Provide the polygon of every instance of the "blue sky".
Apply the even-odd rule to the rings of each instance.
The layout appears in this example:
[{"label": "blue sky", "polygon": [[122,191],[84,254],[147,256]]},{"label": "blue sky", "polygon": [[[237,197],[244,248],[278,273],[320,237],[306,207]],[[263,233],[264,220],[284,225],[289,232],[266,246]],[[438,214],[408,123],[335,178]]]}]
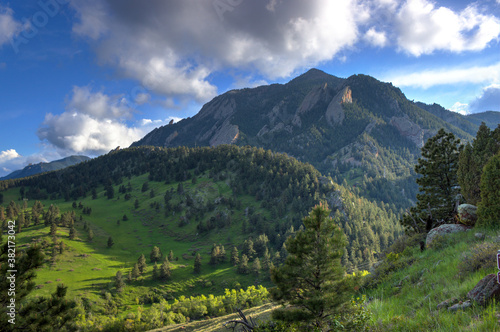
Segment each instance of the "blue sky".
[{"label": "blue sky", "polygon": [[464,113],[472,113],[490,110],[500,111],[500,0],[460,1],[398,0],[307,0],[69,0],[0,1],[0,177],[33,162],[48,161],[75,154],[98,156],[118,146],[126,147],[158,126],[196,114],[204,103],[230,89],[285,82],[313,67],[339,77],[362,73],[395,84],[412,100],[441,104],[445,108]]}]

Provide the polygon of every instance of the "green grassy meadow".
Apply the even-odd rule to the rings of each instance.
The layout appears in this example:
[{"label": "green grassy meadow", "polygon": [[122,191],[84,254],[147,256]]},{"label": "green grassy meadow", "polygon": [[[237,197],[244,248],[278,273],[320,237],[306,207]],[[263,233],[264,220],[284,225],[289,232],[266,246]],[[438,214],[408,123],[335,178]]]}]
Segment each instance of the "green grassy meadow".
[{"label": "green grassy meadow", "polygon": [[[89,196],[76,202],[92,209],[91,215],[82,214],[82,209],[72,207],[73,201],[55,200],[42,200],[45,210],[52,204],[57,205],[61,212],[76,210],[76,219],[75,226],[77,234],[74,240],[69,240],[69,228],[59,227],[57,233],[57,242],[64,242],[63,254],[58,254],[54,266],[50,262],[51,249],[45,249],[47,263],[37,271],[36,288],[29,296],[47,296],[55,291],[58,284],[62,283],[68,287],[68,297],[83,299],[96,305],[104,305],[105,293],[114,291],[113,279],[119,269],[126,277],[141,254],[145,254],[148,264],[147,271],[136,280],[128,283],[121,295],[120,315],[136,310],[140,306],[147,306],[142,297],[153,289],[160,289],[163,293],[168,292],[170,301],[182,295],[187,296],[205,294],[223,294],[225,289],[242,288],[258,284],[269,285],[268,278],[236,274],[236,268],[229,264],[229,254],[233,245],[243,243],[249,236],[242,233],[242,223],[246,207],[253,206],[257,212],[267,215],[267,211],[263,210],[251,196],[241,196],[242,207],[231,211],[232,226],[213,230],[204,234],[199,234],[196,228],[197,222],[193,221],[183,227],[179,227],[179,218],[186,212],[170,213],[167,218],[162,207],[158,211],[150,205],[156,201],[163,207],[163,194],[170,189],[176,190],[178,183],[170,184],[149,181],[149,189],[142,193],[141,186],[148,180],[147,175],[130,178],[132,199],[127,200],[118,192],[119,186],[114,186],[115,195],[113,199],[107,199],[103,188],[97,191],[97,200]],[[215,182],[207,177],[200,176],[194,184],[190,181],[183,182],[184,189],[196,199],[213,201],[220,196],[228,197],[232,194],[228,184],[223,181]],[[170,264],[172,275],[171,280],[164,282],[152,280],[153,265],[150,261],[149,256],[153,246],[158,246],[165,257],[172,250],[175,258]],[[34,241],[53,243],[49,227],[43,226],[43,220],[41,225],[27,227],[16,235],[17,249],[21,250]],[[208,265],[212,243],[219,243],[225,246],[228,258],[226,263],[215,265]],[[19,187],[4,191],[4,207],[12,200],[21,205]],[[198,251],[202,258],[202,271],[198,276],[193,273],[194,255]],[[90,226],[95,235],[93,241],[89,242],[87,232],[84,228],[84,222]],[[108,249],[107,242],[111,235],[114,245]],[[27,213],[35,202],[29,200]],[[135,210],[134,205],[136,198],[139,202],[139,207]],[[216,210],[226,210],[225,206],[218,206]],[[174,195],[173,204],[177,203],[178,198]],[[208,218],[214,214],[209,212],[204,218]],[[125,214],[129,220],[122,220]],[[155,194],[151,197],[151,188]]]}]

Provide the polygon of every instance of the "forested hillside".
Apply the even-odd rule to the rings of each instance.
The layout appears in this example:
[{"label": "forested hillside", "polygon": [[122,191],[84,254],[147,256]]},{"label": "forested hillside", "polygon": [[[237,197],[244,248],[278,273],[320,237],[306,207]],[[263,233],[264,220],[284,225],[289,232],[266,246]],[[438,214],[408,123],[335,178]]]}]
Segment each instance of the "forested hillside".
[{"label": "forested hillside", "polygon": [[347,184],[359,186],[361,195],[375,202],[383,202],[392,206],[393,212],[400,213],[414,203],[417,192],[413,168],[425,141],[443,127],[464,141],[471,140],[480,124],[466,117],[447,111],[438,105],[426,105],[408,100],[398,88],[389,83],[384,83],[365,75],[354,75],[345,79],[336,77],[315,69],[311,70],[286,84],[274,84],[250,89],[232,90],[217,97],[203,106],[199,113],[193,117],[156,129],[132,146],[151,145],[164,147],[187,146],[215,146],[222,144],[249,145],[286,153],[302,161],[310,163],[324,174],[330,176],[340,183],[346,180]]},{"label": "forested hillside", "polygon": [[[269,283],[268,267],[281,264],[286,256],[285,240],[301,228],[302,219],[311,207],[322,201],[330,205],[334,219],[345,230],[348,240],[343,261],[347,268],[365,267],[377,260],[379,253],[393,243],[403,230],[388,205],[372,203],[323,176],[311,166],[285,155],[257,148],[222,145],[216,148],[171,148],[143,147],[112,151],[106,155],[66,169],[30,178],[0,182],[3,204],[0,208],[0,216],[4,222],[15,219],[18,224],[17,235],[21,247],[40,244],[46,256],[44,268],[39,273],[37,294],[47,295],[55,289],[55,280],[66,283],[70,296],[79,294],[88,301],[99,303],[96,309],[86,309],[85,303],[80,303],[85,316],[91,313],[97,317],[110,312],[123,313],[140,304],[149,306],[160,301],[198,293],[223,294],[225,288]],[[126,281],[125,292],[118,292],[113,281],[118,271]],[[141,254],[148,257],[144,273],[138,272]],[[102,316],[93,321],[111,325]],[[161,261],[170,251],[167,268]],[[215,276],[221,273],[227,283],[221,283]],[[157,260],[153,250],[156,246],[161,254]],[[193,313],[183,313],[187,317],[200,318]],[[106,301],[112,301],[111,310],[105,305]],[[152,294],[151,286],[157,288]]]}]

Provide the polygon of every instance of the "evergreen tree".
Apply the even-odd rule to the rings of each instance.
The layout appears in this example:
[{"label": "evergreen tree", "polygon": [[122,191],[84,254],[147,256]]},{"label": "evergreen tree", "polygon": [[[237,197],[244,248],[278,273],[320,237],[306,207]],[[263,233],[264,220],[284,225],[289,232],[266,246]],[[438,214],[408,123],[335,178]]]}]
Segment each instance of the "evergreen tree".
[{"label": "evergreen tree", "polygon": [[138,263],[138,268],[141,274],[145,273],[146,271],[147,265],[146,260],[144,254],[141,254],[141,255],[138,259],[137,265]]},{"label": "evergreen tree", "polygon": [[171,273],[168,259],[165,259],[160,268],[160,272],[159,277],[161,280],[166,281],[170,279],[171,277]]},{"label": "evergreen tree", "polygon": [[252,266],[251,270],[254,275],[258,276],[260,273],[262,268],[261,265],[259,258],[255,258],[252,264]]},{"label": "evergreen tree", "polygon": [[74,226],[70,228],[69,233],[69,239],[72,240],[74,239],[76,235],[76,231],[74,227]]},{"label": "evergreen tree", "polygon": [[244,254],[243,254],[240,261],[238,266],[237,271],[240,274],[246,274],[249,272],[248,261],[248,257]]},{"label": "evergreen tree", "polygon": [[500,146],[500,142],[496,137],[499,132],[500,134],[500,127],[492,132],[483,122],[480,126],[475,139],[473,140],[472,145],[468,143],[459,155],[458,179],[462,195],[469,204],[477,205],[481,198],[481,189],[480,191],[481,176],[484,167],[490,158],[494,156],[499,150]]},{"label": "evergreen tree", "polygon": [[233,248],[231,252],[231,255],[230,262],[232,266],[237,266],[239,263],[239,255],[238,250],[236,246],[233,246]]},{"label": "evergreen tree", "polygon": [[121,271],[117,271],[117,272],[114,279],[114,283],[116,290],[118,293],[122,292],[123,288],[124,288],[125,284],[123,280],[122,272]]},{"label": "evergreen tree", "polygon": [[248,239],[244,241],[242,253],[246,255],[249,260],[252,260],[254,256],[255,258],[256,253],[252,239]]},{"label": "evergreen tree", "polygon": [[[75,301],[70,301],[65,298],[67,289],[63,284],[59,285],[51,297],[40,297],[27,300],[27,296],[35,289],[36,269],[43,265],[44,257],[40,247],[34,246],[29,247],[25,252],[16,257],[16,290],[14,295],[9,294],[10,283],[7,278],[10,274],[6,271],[10,269],[8,263],[9,255],[8,244],[6,243],[0,248],[0,306],[5,309],[0,316],[0,324],[6,330],[10,330],[10,327],[16,327],[12,330],[41,331],[63,330],[71,325],[71,321],[75,316],[73,309],[76,305]],[[11,302],[11,298],[15,299],[16,304],[23,303],[15,317],[15,325],[10,324],[7,320],[11,319],[7,313],[7,307]],[[42,316],[40,312],[44,313]]]},{"label": "evergreen tree", "polygon": [[224,263],[226,261],[227,257],[226,258],[226,253],[225,249],[223,245],[220,245],[220,248],[218,258],[217,256],[218,262]]},{"label": "evergreen tree", "polygon": [[161,260],[162,254],[160,248],[156,246],[154,246],[150,254],[150,261],[155,263]]},{"label": "evergreen tree", "polygon": [[174,259],[174,254],[172,250],[170,250],[168,255],[168,259],[169,261],[173,261]]},{"label": "evergreen tree", "polygon": [[54,220],[51,224],[50,229],[50,235],[52,236],[56,236],[57,232],[57,224]]},{"label": "evergreen tree", "polygon": [[326,326],[327,320],[332,318],[348,300],[350,293],[347,281],[344,276],[344,272],[340,259],[347,241],[342,231],[329,216],[331,211],[325,205],[316,205],[303,220],[305,228],[297,232],[295,237],[287,238],[286,245],[288,255],[283,266],[272,269],[272,280],[276,285],[271,294],[275,300],[289,304],[289,309],[276,309],[273,313],[273,318],[280,320],[292,322],[302,322],[310,331],[314,328],[321,329]]},{"label": "evergreen tree", "polygon": [[214,244],[211,251],[211,255],[210,259],[209,264],[214,265],[216,265],[218,262],[218,260],[220,252],[219,246],[218,246]]},{"label": "evergreen tree", "polygon": [[484,226],[494,228],[498,228],[500,225],[500,153],[489,160],[484,169],[481,179],[481,200],[478,206],[478,226]]},{"label": "evergreen tree", "polygon": [[137,198],[134,203],[134,208],[137,209],[139,208],[140,204]]},{"label": "evergreen tree", "polygon": [[400,221],[402,225],[406,227],[407,231],[423,232],[427,232],[441,223],[445,223],[454,222],[455,208],[459,188],[457,174],[459,153],[461,149],[460,142],[452,133],[447,133],[441,128],[436,135],[428,140],[422,149],[422,158],[418,158],[418,163],[415,167],[415,171],[421,176],[416,181],[419,186],[420,194],[417,195],[417,206],[410,209],[410,213],[404,216]]},{"label": "evergreen tree", "polygon": [[127,282],[130,283],[133,281],[132,271],[129,270],[129,271],[127,275]]},{"label": "evergreen tree", "polygon": [[132,269],[131,274],[132,277],[135,281],[140,276],[141,272],[140,272],[138,263],[135,263]]},{"label": "evergreen tree", "polygon": [[114,245],[114,242],[111,236],[109,236],[107,243],[107,247],[110,248]]},{"label": "evergreen tree", "polygon": [[198,252],[195,257],[194,266],[194,273],[197,274],[201,273],[201,256]]}]

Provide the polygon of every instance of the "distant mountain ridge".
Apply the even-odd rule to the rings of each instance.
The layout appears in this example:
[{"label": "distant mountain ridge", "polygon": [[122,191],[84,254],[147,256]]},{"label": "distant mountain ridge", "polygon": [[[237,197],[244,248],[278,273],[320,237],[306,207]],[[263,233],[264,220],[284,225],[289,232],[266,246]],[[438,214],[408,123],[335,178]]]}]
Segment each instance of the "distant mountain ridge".
[{"label": "distant mountain ridge", "polygon": [[464,116],[446,110],[437,104],[429,105],[408,100],[399,88],[366,75],[354,75],[347,78],[339,78],[316,69],[312,69],[285,84],[276,84],[229,91],[206,103],[196,115],[173,124],[157,128],[131,146],[149,145],[167,147],[188,146],[215,146],[223,144],[249,145],[286,153],[304,162],[309,162],[324,174],[337,177],[338,183],[345,179],[350,184],[369,184],[362,188],[367,197],[387,203],[402,199],[396,205],[401,207],[410,206],[416,195],[415,175],[413,169],[424,142],[441,128],[453,133],[462,140],[470,141],[476,133],[483,116],[495,121],[495,114]]},{"label": "distant mountain ridge", "polygon": [[4,177],[1,177],[0,180],[5,180],[22,178],[46,172],[58,170],[86,161],[90,160],[91,158],[84,156],[73,155],[59,160],[52,161],[47,163],[41,162],[37,164],[31,164],[20,170],[17,170],[11,173]]}]

